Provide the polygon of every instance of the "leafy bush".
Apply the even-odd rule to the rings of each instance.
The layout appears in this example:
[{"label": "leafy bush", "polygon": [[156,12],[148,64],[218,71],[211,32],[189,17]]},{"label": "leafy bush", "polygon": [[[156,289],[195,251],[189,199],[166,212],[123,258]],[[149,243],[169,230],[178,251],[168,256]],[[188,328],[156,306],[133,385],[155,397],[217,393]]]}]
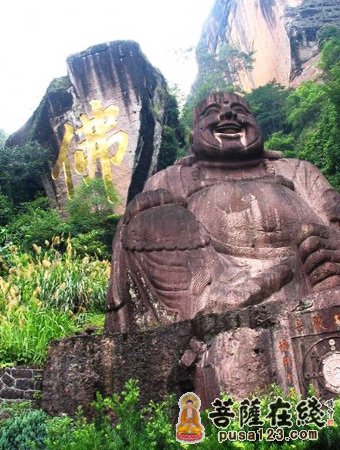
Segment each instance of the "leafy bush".
[{"label": "leafy bush", "polygon": [[42,174],[48,170],[48,161],[51,157],[50,150],[41,146],[38,142],[30,141],[22,145],[10,147],[0,146],[0,185],[2,192],[6,194],[14,203],[33,200],[40,192],[41,195],[44,191],[42,181]]},{"label": "leafy bush", "polygon": [[118,196],[113,186],[105,186],[104,181],[99,178],[95,178],[83,183],[75,189],[74,197],[70,199],[67,206],[67,210],[69,214],[69,221],[72,234],[85,233],[92,231],[95,228],[106,223],[107,217],[112,214],[114,206],[118,204],[119,201]]},{"label": "leafy bush", "polygon": [[[69,450],[86,450],[90,448],[122,450],[128,449],[135,450],[171,449],[180,448],[175,439],[174,428],[170,420],[171,408],[175,400],[172,396],[167,401],[156,404],[151,402],[147,408],[141,410],[138,408],[139,394],[138,383],[134,380],[130,380],[125,384],[125,388],[120,395],[116,394],[109,398],[103,398],[99,393],[93,405],[96,412],[94,422],[89,422],[80,414],[75,420],[65,419],[53,419],[48,425],[48,436],[46,442],[47,449],[52,450],[62,449]],[[116,423],[113,427],[110,422],[110,418]]]},{"label": "leafy bush", "polygon": [[3,421],[0,428],[0,450],[22,450],[45,449],[46,431],[46,414],[42,411],[36,410],[34,411],[30,411],[23,415],[16,416]]},{"label": "leafy bush", "polygon": [[[24,444],[22,448],[44,448],[48,450],[87,450],[91,448],[102,450],[112,449],[117,450],[124,449],[141,450],[189,449],[193,446],[178,443],[175,438],[174,407],[178,400],[173,396],[169,396],[166,401],[157,403],[152,402],[145,408],[139,409],[139,392],[138,383],[134,380],[129,380],[121,394],[115,394],[107,399],[98,394],[93,406],[95,413],[93,421],[87,421],[80,410],[74,419],[67,417],[59,417],[51,418],[39,411],[35,415],[31,412],[22,411],[15,416],[14,425],[8,419],[1,422],[0,440],[6,438],[11,445],[17,445],[15,439]],[[316,449],[329,450],[337,449],[340,437],[340,400],[336,400],[335,405],[334,420],[336,425],[319,429],[319,437],[318,441],[298,440],[291,442],[268,442],[265,438],[261,441],[230,441],[218,442],[218,430],[208,417],[209,409],[201,413],[202,422],[205,428],[205,439],[197,445],[204,450],[214,450],[218,448],[233,449],[258,450],[275,449],[287,450],[291,448],[302,450],[312,450]],[[271,391],[264,395],[260,396],[261,406],[264,413],[261,417],[267,412],[269,403],[277,396],[290,401],[294,410],[300,398],[292,391],[287,398],[278,387],[273,387]],[[227,431],[241,431],[238,419],[229,424]],[[296,426],[294,413],[292,418],[295,430],[310,429],[315,429],[314,425]],[[236,415],[240,406],[238,402],[234,402],[234,411]],[[268,422],[263,427],[264,434],[269,427]],[[249,431],[249,427],[243,427],[242,430]],[[221,398],[226,399],[227,395],[221,394]],[[37,430],[34,436],[32,430]],[[15,446],[7,448],[20,448]]]},{"label": "leafy bush", "polygon": [[14,215],[14,207],[12,203],[9,198],[0,192],[0,226],[3,226],[10,222]]},{"label": "leafy bush", "polygon": [[6,241],[9,241],[18,245],[24,250],[28,251],[32,249],[33,244],[42,245],[45,240],[50,240],[55,236],[67,233],[68,227],[57,211],[52,209],[45,210],[41,208],[34,208],[32,204],[29,210],[21,214],[18,214],[14,220],[7,226],[6,235]]}]

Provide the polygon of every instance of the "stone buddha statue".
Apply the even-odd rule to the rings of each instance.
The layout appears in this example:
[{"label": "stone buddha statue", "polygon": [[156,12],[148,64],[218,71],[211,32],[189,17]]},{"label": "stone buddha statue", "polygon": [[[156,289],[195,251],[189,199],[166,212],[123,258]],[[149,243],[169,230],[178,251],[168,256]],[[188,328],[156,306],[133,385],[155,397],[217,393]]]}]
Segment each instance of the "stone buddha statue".
[{"label": "stone buddha statue", "polygon": [[216,93],[208,96],[196,107],[189,155],[151,177],[147,182],[142,193],[136,196],[129,204],[115,236],[111,280],[108,298],[107,331],[123,331],[190,319],[200,314],[217,313],[267,302],[275,303],[296,302],[310,294],[340,286],[340,196],[329,184],[318,169],[306,161],[284,158],[280,152],[264,150],[261,131],[246,101],[240,96],[230,93]]}]

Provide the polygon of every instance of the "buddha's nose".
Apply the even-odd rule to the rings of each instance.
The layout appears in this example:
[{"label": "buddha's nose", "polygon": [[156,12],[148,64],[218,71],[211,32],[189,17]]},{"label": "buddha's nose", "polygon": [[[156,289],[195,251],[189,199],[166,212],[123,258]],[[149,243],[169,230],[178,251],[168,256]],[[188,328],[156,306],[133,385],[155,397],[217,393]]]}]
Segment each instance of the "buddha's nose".
[{"label": "buddha's nose", "polygon": [[233,112],[231,108],[228,107],[224,107],[220,114],[220,120],[227,119],[231,119],[235,117],[235,113]]}]

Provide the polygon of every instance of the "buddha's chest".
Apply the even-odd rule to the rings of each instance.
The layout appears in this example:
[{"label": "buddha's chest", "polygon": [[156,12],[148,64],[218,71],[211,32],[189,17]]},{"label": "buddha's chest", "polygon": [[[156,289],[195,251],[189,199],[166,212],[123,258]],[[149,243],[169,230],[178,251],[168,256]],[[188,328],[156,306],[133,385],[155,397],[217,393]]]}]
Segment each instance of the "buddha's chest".
[{"label": "buddha's chest", "polygon": [[319,218],[309,206],[299,196],[295,191],[281,184],[250,180],[248,181],[230,181],[222,182],[198,191],[190,197],[188,207],[202,224],[208,229],[213,237],[223,243],[243,247],[286,247],[295,243],[303,223],[320,222]]}]

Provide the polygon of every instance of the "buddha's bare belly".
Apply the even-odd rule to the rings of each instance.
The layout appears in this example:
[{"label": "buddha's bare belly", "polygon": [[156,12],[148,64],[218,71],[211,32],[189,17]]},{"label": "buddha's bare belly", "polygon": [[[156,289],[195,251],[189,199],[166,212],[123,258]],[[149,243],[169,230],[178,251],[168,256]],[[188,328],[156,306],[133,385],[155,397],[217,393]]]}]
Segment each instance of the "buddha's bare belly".
[{"label": "buddha's bare belly", "polygon": [[188,207],[202,224],[207,228],[214,239],[227,246],[253,249],[270,248],[285,248],[295,246],[303,223],[322,223],[319,218],[304,200],[293,190],[281,184],[262,182],[258,181],[232,181],[220,183],[197,192],[190,197]]}]

